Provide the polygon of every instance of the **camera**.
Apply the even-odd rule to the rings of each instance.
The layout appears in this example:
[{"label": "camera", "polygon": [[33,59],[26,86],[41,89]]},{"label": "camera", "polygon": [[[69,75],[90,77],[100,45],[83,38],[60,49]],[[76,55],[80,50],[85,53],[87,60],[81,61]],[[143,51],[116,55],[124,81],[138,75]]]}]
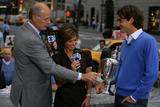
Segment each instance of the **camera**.
[{"label": "camera", "polygon": [[56,25],[52,24],[50,24],[47,28],[47,35],[57,35],[59,29]]}]

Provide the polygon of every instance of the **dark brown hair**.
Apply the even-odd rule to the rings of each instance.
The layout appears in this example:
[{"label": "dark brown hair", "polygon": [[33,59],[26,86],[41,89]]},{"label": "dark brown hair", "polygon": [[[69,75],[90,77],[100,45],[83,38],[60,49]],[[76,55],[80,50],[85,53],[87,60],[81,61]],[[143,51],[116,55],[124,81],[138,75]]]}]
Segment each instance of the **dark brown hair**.
[{"label": "dark brown hair", "polygon": [[132,17],[134,20],[133,25],[138,29],[143,27],[143,20],[144,22],[143,12],[136,7],[136,6],[131,5],[127,5],[125,6],[124,6],[117,11],[117,13],[120,18],[124,18],[128,20],[130,20]]},{"label": "dark brown hair", "polygon": [[79,35],[78,37],[78,32],[76,28],[73,24],[72,24],[67,23],[63,25],[59,30],[58,35],[58,40],[59,38],[58,43],[58,44],[60,48],[64,48],[64,45],[67,41],[76,36],[78,39]]},{"label": "dark brown hair", "polygon": [[102,42],[105,46],[105,40],[103,39],[102,39],[98,42],[101,43]]}]

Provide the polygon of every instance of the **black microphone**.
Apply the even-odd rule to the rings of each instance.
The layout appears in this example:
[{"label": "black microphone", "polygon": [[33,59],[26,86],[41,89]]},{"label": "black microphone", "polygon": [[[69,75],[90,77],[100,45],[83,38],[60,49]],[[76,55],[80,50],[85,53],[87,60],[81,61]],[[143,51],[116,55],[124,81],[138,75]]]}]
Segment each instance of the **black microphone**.
[{"label": "black microphone", "polygon": [[58,29],[54,24],[50,24],[47,28],[47,36],[48,34],[47,39],[49,43],[57,41],[56,40],[56,33]]},{"label": "black microphone", "polygon": [[[73,60],[79,60],[80,61],[81,60],[81,56],[80,51],[79,49],[74,49],[73,54]],[[76,72],[80,72],[80,68],[76,70],[78,71]]]},{"label": "black microphone", "polygon": [[56,40],[56,36],[54,35],[48,35],[47,39],[49,43],[55,42]]},{"label": "black microphone", "polygon": [[47,31],[47,35],[46,36],[48,37],[46,37],[48,44],[48,49],[51,57],[52,56],[55,54],[57,47],[55,44],[57,44],[56,41],[56,36],[55,32],[54,32],[51,30],[50,29],[48,26]]},{"label": "black microphone", "polygon": [[79,49],[74,49],[73,54],[73,59],[75,60],[79,60],[80,61],[81,60],[81,56],[80,51]]}]

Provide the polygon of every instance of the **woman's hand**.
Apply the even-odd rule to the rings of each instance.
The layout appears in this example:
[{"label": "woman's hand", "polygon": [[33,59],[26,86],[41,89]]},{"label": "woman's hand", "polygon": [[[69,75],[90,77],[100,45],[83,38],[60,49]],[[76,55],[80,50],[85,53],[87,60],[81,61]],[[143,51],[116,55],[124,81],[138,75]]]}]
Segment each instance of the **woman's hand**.
[{"label": "woman's hand", "polygon": [[80,61],[78,60],[74,60],[71,65],[71,68],[73,71],[77,71],[80,67]]},{"label": "woman's hand", "polygon": [[86,96],[86,97],[83,102],[81,106],[82,107],[89,107],[90,105],[90,100],[91,96]]}]

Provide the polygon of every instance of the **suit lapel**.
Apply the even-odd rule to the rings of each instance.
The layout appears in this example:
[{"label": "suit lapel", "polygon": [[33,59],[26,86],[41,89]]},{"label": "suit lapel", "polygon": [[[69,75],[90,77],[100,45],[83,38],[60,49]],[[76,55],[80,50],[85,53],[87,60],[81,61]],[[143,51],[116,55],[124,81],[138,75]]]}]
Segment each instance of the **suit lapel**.
[{"label": "suit lapel", "polygon": [[35,34],[33,35],[36,36],[37,39],[37,36],[40,40],[40,35],[34,30],[28,22],[27,21],[24,25],[24,28],[25,26],[28,30],[29,28],[29,32],[30,31]]}]

